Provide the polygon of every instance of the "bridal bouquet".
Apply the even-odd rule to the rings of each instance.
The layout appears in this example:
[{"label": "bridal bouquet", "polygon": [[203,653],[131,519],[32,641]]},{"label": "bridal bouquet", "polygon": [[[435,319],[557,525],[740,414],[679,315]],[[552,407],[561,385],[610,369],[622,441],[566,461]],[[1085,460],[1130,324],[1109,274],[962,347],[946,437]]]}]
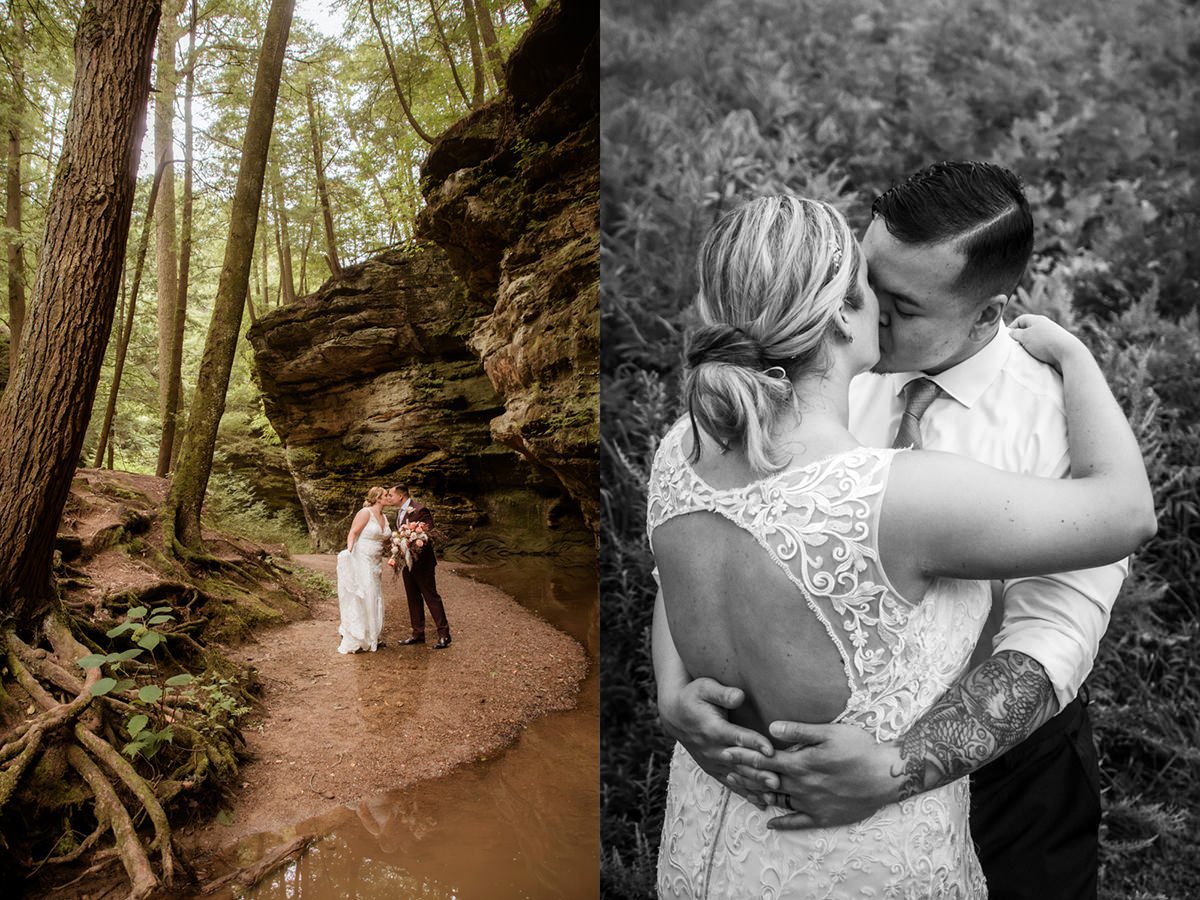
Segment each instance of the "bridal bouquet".
[{"label": "bridal bouquet", "polygon": [[432,541],[433,535],[425,522],[411,522],[399,526],[392,536],[390,543],[390,554],[387,564],[395,570],[397,565],[397,560],[402,559],[405,567],[411,570],[415,558]]}]

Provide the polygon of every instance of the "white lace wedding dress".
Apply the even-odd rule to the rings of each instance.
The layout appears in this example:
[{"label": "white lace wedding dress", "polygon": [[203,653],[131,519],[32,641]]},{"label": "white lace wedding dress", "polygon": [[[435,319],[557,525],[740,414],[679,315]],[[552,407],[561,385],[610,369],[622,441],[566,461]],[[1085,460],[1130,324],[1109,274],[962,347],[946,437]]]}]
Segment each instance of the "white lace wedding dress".
[{"label": "white lace wedding dress", "polygon": [[[752,535],[772,564],[781,567],[796,590],[796,604],[807,604],[838,648],[851,694],[836,722],[856,724],[883,742],[900,736],[965,670],[990,605],[987,582],[937,580],[922,599],[913,603],[896,593],[879,563],[875,531],[895,450],[858,449],[779,474],[738,489],[715,489],[702,480],[687,462],[681,443],[688,427],[685,419],[668,432],[657,454],[649,486],[648,532],[677,516],[699,511],[716,512]],[[880,810],[864,821],[849,826],[795,831],[768,830],[765,823],[785,810],[760,811],[701,770],[678,743],[672,760],[658,865],[658,895],[668,898],[771,898],[984,898],[986,887],[968,830],[969,783],[966,778]]]},{"label": "white lace wedding dress", "polygon": [[392,534],[385,516],[382,528],[372,514],[370,520],[359,535],[352,550],[341,550],[337,560],[337,585],[340,613],[339,633],[342,637],[338,653],[351,653],[361,650],[375,651],[382,628],[384,608],[381,583],[382,545]]}]

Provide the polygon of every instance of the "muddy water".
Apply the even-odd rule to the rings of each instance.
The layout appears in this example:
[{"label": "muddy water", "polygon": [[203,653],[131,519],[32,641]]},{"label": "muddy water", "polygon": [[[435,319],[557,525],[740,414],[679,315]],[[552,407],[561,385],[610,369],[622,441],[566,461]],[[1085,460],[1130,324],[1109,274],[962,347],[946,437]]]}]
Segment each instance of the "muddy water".
[{"label": "muddy water", "polygon": [[[514,559],[484,566],[456,567],[458,573],[492,584],[585,645],[591,664],[576,710],[545,715],[526,728],[516,743],[496,757],[460,768],[447,776],[413,785],[296,825],[283,836],[319,835],[307,853],[241,896],[255,900],[401,900],[408,897],[478,900],[598,898],[598,617],[595,557],[585,555],[571,559]],[[281,842],[280,834],[249,837],[235,851],[242,863],[249,863]]]}]

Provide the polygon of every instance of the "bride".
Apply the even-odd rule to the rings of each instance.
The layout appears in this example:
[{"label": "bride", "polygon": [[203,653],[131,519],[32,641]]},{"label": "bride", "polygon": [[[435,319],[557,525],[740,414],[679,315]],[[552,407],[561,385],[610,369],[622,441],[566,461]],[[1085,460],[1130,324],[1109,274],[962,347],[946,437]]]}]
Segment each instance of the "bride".
[{"label": "bride", "polygon": [[339,633],[342,639],[337,652],[344,654],[377,649],[383,622],[383,603],[381,581],[382,546],[392,533],[382,509],[388,493],[383,487],[375,486],[368,491],[363,507],[354,518],[347,539],[347,548],[337,555],[337,584],[340,613]]},{"label": "bride", "polygon": [[[771,720],[856,724],[883,743],[900,735],[964,672],[989,608],[988,580],[1100,565],[1128,554],[1154,531],[1152,498],[1136,442],[1098,367],[1082,343],[1043,317],[1023,316],[1013,325],[1013,337],[1032,354],[1063,371],[1073,479],[1053,480],[1008,474],[953,454],[862,447],[848,431],[848,383],[878,361],[878,307],[859,247],[842,215],[826,204],[783,195],[754,201],[724,215],[707,237],[700,253],[699,328],[691,342],[685,394],[689,413],[663,437],[650,477],[647,517],[665,623],[688,673],[742,689],[748,699],[733,715],[735,723],[765,733]],[[777,811],[761,810],[708,775],[677,744],[672,762],[657,876],[660,897],[986,897],[986,887],[968,830],[969,783],[965,778],[887,806],[854,825],[797,831],[767,829]]]}]

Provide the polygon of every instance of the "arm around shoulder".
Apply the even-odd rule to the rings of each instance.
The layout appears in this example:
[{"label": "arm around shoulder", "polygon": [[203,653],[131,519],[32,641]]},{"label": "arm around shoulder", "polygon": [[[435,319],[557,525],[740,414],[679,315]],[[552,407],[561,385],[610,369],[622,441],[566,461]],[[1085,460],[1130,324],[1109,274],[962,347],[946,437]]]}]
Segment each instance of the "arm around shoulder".
[{"label": "arm around shoulder", "polygon": [[1063,375],[1072,478],[1064,479],[1035,478],[1003,472],[952,454],[919,452],[897,455],[880,528],[924,574],[966,578],[1004,578],[1045,574],[1108,564],[1128,555],[1156,532],[1153,497],[1138,444],[1098,365],[1080,341],[1042,317],[1022,317],[1015,325],[1034,318],[1012,333],[1032,354],[1059,367]]}]

